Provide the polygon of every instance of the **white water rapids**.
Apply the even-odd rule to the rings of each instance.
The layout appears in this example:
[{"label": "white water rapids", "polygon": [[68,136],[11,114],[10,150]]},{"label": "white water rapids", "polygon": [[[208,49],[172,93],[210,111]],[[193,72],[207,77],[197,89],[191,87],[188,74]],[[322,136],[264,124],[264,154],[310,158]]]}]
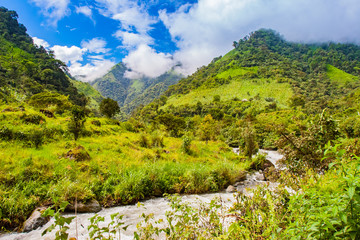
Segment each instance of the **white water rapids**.
[{"label": "white water rapids", "polygon": [[[133,239],[134,233],[137,229],[136,228],[137,223],[143,219],[140,217],[143,213],[147,214],[154,213],[155,219],[166,219],[165,212],[170,210],[169,201],[164,198],[157,198],[148,200],[142,202],[143,206],[139,207],[136,205],[131,205],[108,208],[105,208],[98,213],[99,216],[105,216],[105,221],[100,226],[108,225],[111,222],[110,215],[115,213],[119,213],[124,216],[122,220],[125,224],[129,226],[126,231],[121,231],[121,240]],[[24,239],[29,240],[40,240],[38,239],[50,240],[54,239],[57,228],[51,232],[41,237],[42,232],[54,222],[52,218],[47,224],[37,229],[27,233],[14,233],[1,235],[0,240],[20,240]],[[82,240],[89,239],[88,231],[87,228],[90,224],[89,218],[95,215],[92,213],[86,213],[84,214],[78,214],[77,219],[72,221],[67,232],[69,233],[69,238],[76,237],[76,230],[78,233],[78,240]],[[182,196],[182,201],[188,202],[192,205],[197,205],[201,202],[210,202],[213,198],[217,197],[221,198],[225,206],[230,206],[235,199],[235,198],[233,193],[229,193],[225,192],[196,195],[186,195]],[[257,172],[248,176],[247,179],[241,187],[240,189],[257,187],[255,185],[266,183],[266,182],[257,180],[256,176]],[[277,161],[283,157],[282,155],[275,151],[260,150],[259,153],[267,154],[267,159],[277,166]],[[75,216],[74,214],[65,214],[66,217]]]}]

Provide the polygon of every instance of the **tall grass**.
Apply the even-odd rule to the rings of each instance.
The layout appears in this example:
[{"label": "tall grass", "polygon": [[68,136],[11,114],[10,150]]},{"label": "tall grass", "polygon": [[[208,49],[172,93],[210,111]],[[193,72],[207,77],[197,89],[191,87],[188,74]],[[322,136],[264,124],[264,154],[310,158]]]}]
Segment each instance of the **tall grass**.
[{"label": "tall grass", "polygon": [[[96,199],[104,206],[108,206],[131,203],[154,196],[161,196],[165,193],[196,193],[217,191],[233,181],[237,173],[244,167],[232,161],[234,154],[221,143],[211,141],[207,144],[193,140],[189,148],[192,154],[183,154],[181,139],[167,137],[161,130],[150,134],[146,132],[139,133],[129,132],[115,122],[104,119],[92,119],[87,119],[86,126],[87,134],[75,142],[67,132],[66,125],[67,119],[66,115],[51,119],[44,116],[46,121],[43,125],[27,124],[22,123],[20,117],[21,113],[16,111],[1,114],[0,123],[15,132],[30,132],[36,129],[54,129],[53,134],[45,135],[43,144],[37,148],[18,139],[0,140],[0,226],[9,229],[19,226],[29,215],[35,207],[44,204],[58,204],[63,201],[74,201],[75,197],[80,201],[86,201],[90,199]],[[90,155],[90,159],[79,161],[66,157],[68,152],[80,145]],[[149,142],[145,145],[138,141],[142,138],[146,138]],[[95,120],[101,121],[100,127],[90,123]]]}]

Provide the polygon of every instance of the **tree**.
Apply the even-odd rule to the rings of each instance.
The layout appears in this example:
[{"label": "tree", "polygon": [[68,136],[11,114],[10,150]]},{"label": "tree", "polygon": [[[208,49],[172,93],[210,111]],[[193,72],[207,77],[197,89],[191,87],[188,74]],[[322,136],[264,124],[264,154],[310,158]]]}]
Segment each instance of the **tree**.
[{"label": "tree", "polygon": [[68,128],[69,132],[73,133],[75,141],[77,140],[80,134],[80,133],[84,128],[84,124],[86,120],[86,112],[84,108],[81,108],[77,106],[74,106],[72,109],[71,114],[72,114],[70,122],[68,125]]},{"label": "tree", "polygon": [[215,139],[215,121],[210,114],[209,114],[204,117],[203,121],[200,126],[199,131],[200,139],[206,141],[207,144],[209,140]]},{"label": "tree", "polygon": [[102,114],[109,118],[112,118],[115,114],[120,113],[120,108],[117,102],[114,100],[110,98],[105,98],[107,99],[103,99],[100,104],[100,110],[101,114]]},{"label": "tree", "polygon": [[169,132],[170,132],[171,136],[177,137],[181,136],[186,126],[186,122],[185,122],[184,118],[176,116],[172,115],[174,114],[165,113],[163,114],[158,116],[156,119],[159,123],[164,125]]},{"label": "tree", "polygon": [[249,158],[247,159],[251,159],[253,154],[254,155],[257,151],[258,149],[258,145],[256,141],[256,134],[255,129],[249,124],[251,123],[247,123],[243,130],[243,137],[245,145],[245,155]]},{"label": "tree", "polygon": [[238,42],[234,41],[233,40],[233,45],[231,45],[235,48],[239,47],[238,46]]}]

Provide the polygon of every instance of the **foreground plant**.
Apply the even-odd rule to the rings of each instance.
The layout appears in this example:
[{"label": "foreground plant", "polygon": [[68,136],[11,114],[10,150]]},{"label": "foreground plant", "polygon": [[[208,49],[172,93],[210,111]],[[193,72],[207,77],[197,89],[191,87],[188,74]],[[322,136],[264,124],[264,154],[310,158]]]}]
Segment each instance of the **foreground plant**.
[{"label": "foreground plant", "polygon": [[65,201],[60,204],[60,206],[56,212],[51,207],[45,210],[42,216],[47,217],[54,217],[55,220],[54,223],[42,232],[42,236],[54,230],[58,227],[58,229],[55,234],[55,240],[66,240],[68,239],[68,235],[67,230],[69,230],[69,227],[65,225],[70,225],[71,221],[76,217],[65,217],[61,214],[65,209],[69,202]]},{"label": "foreground plant", "polygon": [[111,219],[111,221],[107,226],[101,227],[100,228],[100,223],[105,221],[105,217],[102,217],[97,214],[96,213],[93,217],[89,218],[91,224],[88,226],[89,234],[90,239],[101,239],[108,240],[117,239],[121,240],[121,234],[120,236],[121,230],[127,231],[126,230],[128,226],[129,225],[123,226],[125,224],[122,220],[123,216],[118,213],[115,213],[110,215]]}]

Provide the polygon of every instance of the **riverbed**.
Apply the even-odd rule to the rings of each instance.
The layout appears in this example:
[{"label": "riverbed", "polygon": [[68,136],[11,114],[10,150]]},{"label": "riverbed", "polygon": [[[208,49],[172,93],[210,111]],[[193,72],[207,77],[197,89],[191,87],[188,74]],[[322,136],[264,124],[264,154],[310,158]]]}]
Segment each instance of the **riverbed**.
[{"label": "riverbed", "polygon": [[[111,222],[110,215],[115,213],[119,213],[124,216],[122,220],[125,224],[129,226],[126,231],[120,232],[121,240],[133,239],[134,233],[137,229],[136,226],[139,221],[141,221],[141,215],[153,213],[155,219],[165,219],[165,213],[170,210],[169,201],[165,198],[155,198],[153,199],[142,201],[141,207],[138,204],[108,208],[104,208],[96,214],[105,217],[105,222],[100,226],[104,226]],[[187,202],[194,206],[199,205],[201,202],[208,203],[216,197],[221,199],[225,207],[228,206],[230,207],[235,200],[235,194],[224,191],[218,193],[186,195],[181,196],[183,202]],[[81,240],[89,239],[88,231],[88,227],[90,224],[89,218],[95,215],[93,213],[85,213],[81,214],[77,214],[76,218],[71,223],[68,230],[69,236]],[[0,236],[0,240],[20,240],[24,239],[33,240],[40,240],[38,239],[50,240],[54,239],[56,230],[41,237],[42,232],[50,226],[55,221],[52,218],[47,224],[37,229],[27,233],[13,233]],[[247,185],[242,187],[242,189],[255,187],[259,184],[268,184],[271,188],[275,184],[255,179],[257,172],[247,176]],[[277,161],[282,158],[282,155],[275,151],[260,150],[259,152],[267,155],[267,159],[277,166]],[[65,217],[76,216],[73,214],[64,214]],[[243,194],[248,194],[247,190],[244,190]]]}]

